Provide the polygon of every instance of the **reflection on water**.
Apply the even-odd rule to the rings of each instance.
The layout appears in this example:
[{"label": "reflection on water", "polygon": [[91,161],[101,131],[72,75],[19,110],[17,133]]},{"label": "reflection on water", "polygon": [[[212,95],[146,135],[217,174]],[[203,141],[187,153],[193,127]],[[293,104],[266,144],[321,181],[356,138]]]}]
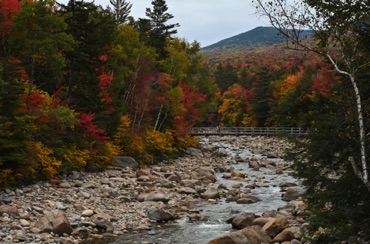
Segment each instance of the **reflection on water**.
[{"label": "reflection on water", "polygon": [[[258,196],[262,201],[252,204],[238,204],[234,202],[227,202],[223,199],[216,203],[212,203],[199,207],[201,211],[202,216],[206,216],[207,221],[203,222],[190,222],[186,220],[182,220],[177,223],[171,223],[145,233],[132,234],[132,233],[124,235],[109,243],[122,244],[131,243],[170,244],[174,243],[183,244],[199,244],[206,243],[210,240],[228,233],[232,230],[231,225],[226,223],[226,220],[238,213],[245,212],[252,212],[258,215],[270,210],[275,210],[287,203],[281,200],[281,192],[279,187],[279,183],[284,182],[299,182],[287,172],[281,175],[275,175],[275,169],[261,168],[260,171],[254,171],[250,169],[247,163],[240,163],[231,166],[236,170],[247,173],[248,176],[245,181],[235,181],[222,178],[222,173],[217,174],[218,181],[215,185],[223,184],[230,188],[237,183],[243,183],[245,186],[251,182],[257,182],[262,186],[252,189],[252,193]],[[218,145],[229,150],[231,157],[238,155],[244,158],[253,157],[262,158],[262,156],[251,152],[245,149],[235,148],[232,144],[222,143],[218,143]],[[279,159],[275,159],[276,164],[283,161]],[[207,140],[202,143],[209,143]]]}]

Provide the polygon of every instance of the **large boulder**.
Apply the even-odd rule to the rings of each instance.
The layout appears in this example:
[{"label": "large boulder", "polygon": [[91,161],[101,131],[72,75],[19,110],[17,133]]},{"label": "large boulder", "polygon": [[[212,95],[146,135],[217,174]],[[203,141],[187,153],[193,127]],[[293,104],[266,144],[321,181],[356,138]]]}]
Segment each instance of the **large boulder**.
[{"label": "large boulder", "polygon": [[269,236],[274,237],[283,230],[289,226],[288,220],[287,219],[273,218],[263,226],[263,229]]},{"label": "large boulder", "polygon": [[0,208],[0,214],[1,216],[4,212],[5,213],[12,217],[19,217],[19,213],[17,207],[8,205],[1,205]]},{"label": "large boulder", "polygon": [[220,197],[220,195],[218,191],[215,187],[209,187],[205,192],[201,194],[201,197],[205,199],[216,199]]},{"label": "large boulder", "polygon": [[238,231],[235,231],[220,237],[214,239],[208,242],[208,244],[256,244],[267,243],[271,243],[271,238],[264,232],[260,226],[250,226]]},{"label": "large boulder", "polygon": [[303,195],[303,191],[297,188],[288,188],[286,192],[283,194],[282,199],[284,201],[289,201],[296,200],[299,196]]},{"label": "large boulder", "polygon": [[188,148],[187,148],[185,152],[187,152],[185,153],[191,156],[198,157],[203,157],[203,152],[202,154],[201,150],[191,147],[190,147]]},{"label": "large boulder", "polygon": [[63,212],[59,210],[54,210],[50,212],[44,211],[44,216],[40,218],[36,225],[36,227],[40,229],[42,233],[43,232],[49,233],[52,232],[59,235],[63,235],[63,233],[70,234],[71,234],[73,230],[69,221]]},{"label": "large boulder", "polygon": [[112,223],[111,223],[109,219],[101,215],[97,214],[96,214],[92,216],[91,215],[90,219],[98,228],[102,229],[107,232],[113,232],[114,228]]},{"label": "large boulder", "polygon": [[151,208],[147,208],[147,214],[149,219],[152,220],[159,222],[174,220],[175,218],[175,216],[168,212],[164,210],[157,207],[149,207]]},{"label": "large boulder", "polygon": [[134,169],[140,168],[139,167],[139,165],[134,158],[127,156],[119,156],[112,158],[110,163],[111,165],[111,166],[124,169],[124,168],[128,167]]},{"label": "large boulder", "polygon": [[251,225],[252,225],[253,221],[256,219],[256,215],[254,213],[244,212],[246,213],[242,213],[228,220],[228,222],[232,224],[233,228],[240,229],[242,229]]}]

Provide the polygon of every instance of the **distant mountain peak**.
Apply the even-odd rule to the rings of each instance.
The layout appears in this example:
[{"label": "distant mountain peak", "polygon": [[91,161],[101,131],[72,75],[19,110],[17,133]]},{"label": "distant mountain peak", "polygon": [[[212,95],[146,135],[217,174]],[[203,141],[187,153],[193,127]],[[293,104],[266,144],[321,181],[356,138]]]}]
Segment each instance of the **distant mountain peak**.
[{"label": "distant mountain peak", "polygon": [[[214,49],[229,49],[231,48],[236,49],[255,48],[253,47],[266,46],[281,43],[285,40],[278,30],[273,27],[264,27],[260,26],[262,27],[257,27],[249,31],[227,38],[216,43],[202,48],[203,51]],[[308,30],[307,33],[303,32],[303,36],[311,35]]]}]

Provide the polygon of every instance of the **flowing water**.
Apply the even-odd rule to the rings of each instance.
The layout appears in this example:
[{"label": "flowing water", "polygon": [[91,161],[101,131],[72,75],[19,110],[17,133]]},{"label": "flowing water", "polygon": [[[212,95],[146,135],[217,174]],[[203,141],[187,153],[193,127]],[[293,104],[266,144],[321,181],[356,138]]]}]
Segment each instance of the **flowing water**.
[{"label": "flowing water", "polygon": [[[241,182],[245,185],[255,181],[264,186],[252,189],[252,194],[258,196],[262,201],[252,204],[238,204],[234,202],[227,202],[223,199],[216,203],[212,203],[199,207],[202,216],[207,216],[207,221],[201,221],[191,222],[187,220],[181,220],[176,223],[167,224],[156,229],[143,233],[132,234],[132,233],[121,236],[110,243],[120,244],[131,243],[172,244],[174,243],[183,244],[201,244],[206,243],[210,240],[228,233],[232,230],[231,224],[226,223],[226,220],[238,213],[245,212],[251,212],[260,215],[264,212],[271,210],[275,210],[287,203],[281,200],[281,190],[278,183],[285,182],[294,182],[298,183],[298,180],[291,176],[287,171],[280,175],[276,175],[274,168],[262,168],[258,171],[254,171],[248,167],[248,163],[240,163],[231,165],[234,169],[248,174],[247,182],[243,181]],[[244,148],[238,148],[231,143],[218,142],[217,146],[227,148],[232,159],[237,154],[242,158],[264,158],[261,155],[252,153],[248,150]],[[223,184],[230,188],[241,181],[234,181],[222,178],[223,174],[217,173],[218,180],[214,185]],[[282,159],[273,159],[277,164],[282,163]],[[210,143],[206,137],[201,143]]]}]

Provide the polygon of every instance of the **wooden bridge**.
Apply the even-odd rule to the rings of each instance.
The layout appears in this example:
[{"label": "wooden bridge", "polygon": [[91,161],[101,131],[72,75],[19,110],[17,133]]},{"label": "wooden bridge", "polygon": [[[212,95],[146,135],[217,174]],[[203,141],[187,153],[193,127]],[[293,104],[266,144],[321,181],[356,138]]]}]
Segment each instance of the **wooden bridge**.
[{"label": "wooden bridge", "polygon": [[190,130],[190,135],[199,136],[204,136],[217,135],[221,136],[226,135],[231,135],[238,136],[243,135],[262,136],[283,135],[302,136],[306,135],[306,132],[302,128],[294,127],[285,128],[279,127],[193,127],[191,131]]}]

